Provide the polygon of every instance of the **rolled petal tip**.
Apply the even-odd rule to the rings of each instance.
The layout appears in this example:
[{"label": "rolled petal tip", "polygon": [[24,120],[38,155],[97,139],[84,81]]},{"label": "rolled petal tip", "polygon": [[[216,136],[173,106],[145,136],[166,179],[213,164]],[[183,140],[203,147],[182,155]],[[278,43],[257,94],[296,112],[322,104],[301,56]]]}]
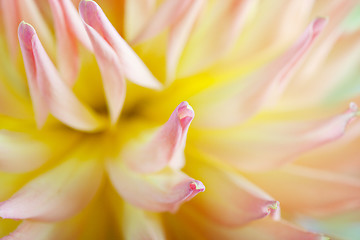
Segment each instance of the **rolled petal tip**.
[{"label": "rolled petal tip", "polygon": [[205,191],[205,187],[203,183],[201,181],[195,180],[189,184],[191,190],[198,193],[199,192],[203,192]]},{"label": "rolled petal tip", "polygon": [[328,22],[328,19],[327,18],[319,17],[320,18],[316,18],[313,22],[312,29],[314,35],[316,36],[324,29]]},{"label": "rolled petal tip", "polygon": [[193,108],[185,101],[181,103],[180,104],[178,107],[178,117],[181,125],[183,129],[188,127],[191,122],[193,119],[195,115]]},{"label": "rolled petal tip", "polygon": [[35,29],[28,23],[27,23],[24,21],[22,21],[19,25],[18,30],[18,34],[20,42],[28,49],[32,49],[32,40],[34,36],[36,33]]}]

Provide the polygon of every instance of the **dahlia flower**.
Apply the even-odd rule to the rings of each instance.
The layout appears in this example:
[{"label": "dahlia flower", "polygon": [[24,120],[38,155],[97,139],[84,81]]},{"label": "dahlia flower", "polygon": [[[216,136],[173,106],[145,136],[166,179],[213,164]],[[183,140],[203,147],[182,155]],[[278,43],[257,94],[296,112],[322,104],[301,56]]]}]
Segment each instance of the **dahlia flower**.
[{"label": "dahlia flower", "polygon": [[359,78],[360,50],[360,1],[356,0],[281,0],[277,1],[229,0],[97,0],[0,0],[1,11],[0,44],[0,140],[0,237],[5,240],[42,239],[243,239],[247,240],[326,239],[330,237],[345,239],[360,239],[360,189],[358,148],[360,125],[356,120],[359,113],[356,103],[360,98]]}]

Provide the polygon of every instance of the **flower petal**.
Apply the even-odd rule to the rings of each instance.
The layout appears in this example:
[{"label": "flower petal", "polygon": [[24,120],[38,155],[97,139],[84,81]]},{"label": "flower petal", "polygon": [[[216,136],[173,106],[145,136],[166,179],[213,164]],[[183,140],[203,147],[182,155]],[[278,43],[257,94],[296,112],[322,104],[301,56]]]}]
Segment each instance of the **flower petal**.
[{"label": "flower petal", "polygon": [[235,227],[243,225],[255,220],[263,218],[269,215],[275,219],[280,219],[280,211],[279,202],[274,199],[255,185],[231,169],[220,166],[214,166],[204,159],[200,161],[194,157],[190,157],[191,167],[185,171],[195,177],[200,178],[207,183],[207,191],[191,201],[191,205],[195,207],[197,212],[201,214],[210,220],[224,226]]},{"label": "flower petal", "polygon": [[45,240],[52,239],[48,237],[52,236],[53,237],[51,233],[55,227],[55,224],[36,222],[26,221],[19,225],[17,229],[9,235],[2,238],[0,239],[5,240],[30,240],[34,239],[41,240]]},{"label": "flower petal", "polygon": [[288,166],[279,170],[262,173],[245,174],[249,179],[265,190],[270,192],[281,202],[283,207],[292,212],[313,216],[319,216],[336,213],[336,212],[358,208],[360,204],[360,181],[352,178],[321,170],[317,170],[305,167],[295,166]]},{"label": "flower petal", "polygon": [[121,159],[109,159],[107,162],[107,169],[111,182],[119,194],[128,202],[143,209],[155,212],[161,212],[166,211],[175,212],[183,202],[188,201],[196,195],[196,194],[205,190],[204,185],[199,181],[193,179],[181,172],[168,168],[157,173],[144,175],[133,172],[125,166]]},{"label": "flower petal", "polygon": [[92,158],[87,157],[86,161],[83,162],[84,154],[88,152],[90,147],[79,150],[66,161],[53,169],[32,180],[6,201],[0,203],[0,215],[2,218],[21,219],[31,219],[43,221],[57,221],[71,217],[77,213],[87,205],[93,197],[99,187],[102,177],[101,165],[96,157],[92,153]]},{"label": "flower petal", "polygon": [[56,0],[49,0],[50,5],[53,17],[54,17],[55,30],[57,41],[57,57],[59,72],[63,80],[71,87],[74,83],[76,79],[79,72],[80,64],[77,47],[76,40],[72,35],[70,31],[64,16],[65,9],[62,9],[60,1]]},{"label": "flower petal", "polygon": [[184,165],[184,154],[183,156],[188,129],[191,122],[194,117],[194,112],[190,105],[186,102],[182,102],[174,111],[167,122],[152,134],[146,133],[142,135],[145,140],[135,140],[123,148],[121,157],[127,166],[136,172],[145,173],[149,173],[159,171],[168,165],[175,169],[181,169]]},{"label": "flower petal", "polygon": [[107,18],[99,6],[93,1],[85,0],[81,0],[79,9],[81,17],[85,23],[100,35],[113,48],[117,55],[122,66],[125,76],[131,81],[141,86],[155,89],[159,89],[161,85],[155,78],[148,69],[142,61],[125,41],[121,37],[116,31]]},{"label": "flower petal", "polygon": [[192,1],[190,0],[165,0],[160,6],[152,17],[152,18],[148,20],[148,24],[145,25],[140,33],[136,37],[132,42],[133,44],[137,44],[147,40],[157,35],[167,27],[173,24],[181,18],[183,14],[185,14],[191,4],[194,4],[194,2],[198,2],[199,0]]},{"label": "flower petal", "polygon": [[18,52],[18,48],[17,33],[16,29],[20,21],[20,15],[18,7],[18,3],[17,0],[4,0],[0,1],[2,19],[4,24],[7,42],[11,56],[13,59],[17,57],[16,56]]},{"label": "flower petal", "polygon": [[212,157],[228,163],[240,169],[250,171],[266,170],[276,168],[292,161],[298,156],[305,153],[310,150],[341,138],[345,132],[347,125],[354,120],[358,113],[356,104],[351,103],[349,108],[345,113],[330,117],[324,120],[291,121],[287,120],[269,121],[250,122],[237,129],[231,128],[212,132],[208,131],[200,131],[198,138],[191,143],[204,153]]},{"label": "flower petal", "polygon": [[250,77],[246,81],[234,82],[223,86],[210,89],[193,98],[194,104],[198,109],[197,113],[198,117],[194,123],[200,127],[224,127],[239,124],[255,114],[266,105],[275,101],[282,93],[294,71],[305,54],[325,26],[327,21],[319,17],[313,21],[300,38],[289,50],[277,59]]},{"label": "flower petal", "polygon": [[[49,160],[65,152],[78,138],[76,135],[67,133],[62,131],[58,133],[57,132],[37,135],[29,133],[21,133],[12,131],[2,130],[0,132],[0,170],[6,172],[27,172],[36,169]],[[68,139],[68,142],[59,144],[58,139],[62,139],[64,138]]]},{"label": "flower petal", "polygon": [[34,103],[34,109],[38,126],[42,126],[46,119],[49,112],[50,112],[57,118],[71,127],[85,131],[93,131],[98,129],[101,127],[102,123],[93,112],[79,101],[70,89],[60,78],[53,64],[47,55],[38,38],[35,31],[32,26],[23,22],[19,26],[19,30],[18,31],[21,49],[23,55],[30,91],[31,97]]},{"label": "flower petal", "polygon": [[[196,208],[184,206],[176,216],[168,216],[176,219],[173,220],[174,224],[172,224],[171,228],[176,234],[176,236],[180,236],[186,239],[198,239],[197,236],[201,236],[201,238],[213,240],[220,239],[228,239],[265,240],[263,239],[272,240],[286,240],[290,239],[295,240],[324,240],[329,239],[321,235],[306,231],[295,226],[283,220],[278,220],[276,221],[270,218],[266,218],[254,221],[244,226],[238,227],[227,227],[210,221],[204,217],[196,213]],[[178,225],[183,225],[183,227],[179,229]],[[165,222],[169,222],[167,218]]]},{"label": "flower petal", "polygon": [[89,36],[92,43],[97,61],[102,75],[103,83],[112,123],[116,122],[120,114],[125,99],[126,85],[124,77],[124,71],[121,64],[120,60],[113,49],[99,33],[93,28],[84,22],[85,28]]},{"label": "flower petal", "polygon": [[[182,17],[178,20],[174,22],[174,24],[170,27],[169,40],[167,50],[167,82],[171,81],[174,79],[179,59],[187,41],[191,31],[194,25],[195,21],[200,13],[200,11],[205,4],[205,0],[198,0],[194,1],[191,1],[190,5],[186,8],[185,12]],[[187,1],[181,1],[182,4]],[[173,0],[169,2],[174,2]]]},{"label": "flower petal", "polygon": [[144,239],[155,240],[166,240],[165,234],[159,214],[155,213],[147,212],[137,208],[125,203],[124,207],[123,220],[123,224],[122,228],[123,228],[124,239],[131,240],[140,240]]},{"label": "flower petal", "polygon": [[60,0],[60,4],[62,7],[63,12],[66,24],[69,29],[73,35],[77,37],[77,38],[85,47],[91,51],[93,51],[92,45],[84,27],[84,26],[80,17],[77,10],[74,5],[70,0]]}]

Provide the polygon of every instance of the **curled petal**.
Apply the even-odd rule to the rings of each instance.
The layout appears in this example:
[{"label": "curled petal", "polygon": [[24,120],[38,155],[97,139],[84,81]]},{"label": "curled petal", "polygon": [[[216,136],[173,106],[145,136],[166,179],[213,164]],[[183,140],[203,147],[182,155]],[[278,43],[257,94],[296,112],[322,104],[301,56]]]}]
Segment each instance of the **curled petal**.
[{"label": "curled petal", "polygon": [[238,124],[252,116],[267,104],[274,102],[282,93],[289,81],[292,74],[303,58],[305,54],[309,49],[315,39],[316,39],[327,23],[327,19],[318,18],[313,21],[300,38],[287,52],[255,74],[251,76],[247,80],[228,84],[221,87],[217,86],[216,89],[209,89],[202,94],[194,97],[193,101],[197,104],[199,108],[197,112],[198,117],[196,122],[197,126],[206,127],[224,127]]},{"label": "curled petal", "polygon": [[32,100],[33,100],[35,113],[38,126],[42,126],[46,119],[49,112],[50,112],[57,118],[66,124],[74,128],[85,131],[93,131],[102,127],[102,123],[96,115],[88,108],[79,101],[68,86],[60,78],[55,67],[52,63],[41,44],[32,26],[22,21],[19,26],[18,33],[22,52]]},{"label": "curled petal", "polygon": [[92,43],[97,61],[100,68],[104,86],[107,101],[111,118],[112,123],[116,122],[119,116],[125,99],[125,95],[126,85],[124,75],[124,70],[119,58],[114,50],[108,43],[95,29],[91,27],[86,23],[84,23],[87,32],[89,36]]},{"label": "curled petal", "polygon": [[88,28],[92,28],[96,32],[113,48],[116,53],[118,57],[125,75],[129,80],[139,85],[146,87],[155,89],[159,89],[161,85],[155,78],[148,69],[142,61],[125,41],[117,32],[105,15],[99,6],[93,1],[89,1],[81,0],[79,9],[81,17]]},{"label": "curled petal", "polygon": [[70,31],[69,27],[65,19],[64,13],[66,10],[61,7],[60,1],[56,0],[50,0],[50,5],[54,19],[55,26],[55,30],[57,41],[57,57],[59,70],[60,74],[65,81],[69,87],[73,85],[79,72],[80,64],[78,53],[77,45],[75,39]]},{"label": "curled petal", "polygon": [[102,177],[101,164],[95,159],[90,159],[82,160],[84,152],[79,152],[73,157],[60,165],[40,176],[34,179],[27,184],[6,201],[0,203],[0,217],[4,218],[19,219],[31,219],[45,221],[57,221],[68,218],[76,214],[88,204],[96,192],[100,184]]},{"label": "curled petal", "polygon": [[192,167],[186,171],[191,175],[197,177],[197,174],[202,177],[207,184],[207,191],[191,201],[191,205],[195,207],[196,211],[200,213],[208,219],[221,225],[231,227],[235,227],[243,225],[255,220],[263,218],[269,215],[275,219],[280,219],[280,211],[279,202],[275,200],[255,185],[231,169],[225,169],[222,167],[216,167],[209,164],[205,161],[200,162],[194,159],[191,159]]},{"label": "curled petal", "polygon": [[158,240],[166,240],[165,234],[159,214],[155,213],[147,212],[141,209],[137,208],[125,203],[124,209],[123,220],[123,226],[124,239],[135,240],[149,239]]},{"label": "curled petal", "polygon": [[225,161],[242,170],[253,171],[272,169],[290,162],[294,160],[298,156],[305,153],[310,150],[325,144],[335,141],[343,136],[347,126],[357,117],[357,104],[351,103],[349,109],[343,113],[324,120],[295,122],[287,121],[272,122],[272,121],[259,122],[246,124],[238,129],[229,129],[212,132],[201,131],[199,138],[193,145],[197,146],[204,153],[221,160]]},{"label": "curled petal", "polygon": [[137,140],[131,143],[126,147],[124,149],[121,157],[128,166],[133,170],[142,173],[147,173],[159,171],[168,165],[176,169],[180,169],[184,164],[184,158],[183,154],[185,146],[186,138],[189,126],[194,116],[194,112],[190,105],[186,102],[182,102],[174,111],[167,122],[163,126],[150,136],[146,135],[147,139],[144,141],[139,141]]},{"label": "curled petal", "polygon": [[320,216],[328,214],[332,214],[338,212],[358,208],[360,204],[360,181],[352,178],[321,170],[317,170],[305,167],[295,166],[287,166],[280,170],[263,173],[258,173],[246,174],[248,178],[267,191],[271,192],[278,200],[282,202],[283,207],[293,212],[301,213],[312,216]]},{"label": "curled petal", "polygon": [[143,209],[156,212],[162,212],[166,211],[175,212],[184,201],[188,201],[196,195],[196,194],[205,190],[204,185],[199,181],[193,179],[181,172],[169,168],[157,173],[144,175],[133,172],[125,166],[123,162],[119,159],[109,159],[107,162],[107,169],[111,182],[117,191],[125,200],[134,205]]}]

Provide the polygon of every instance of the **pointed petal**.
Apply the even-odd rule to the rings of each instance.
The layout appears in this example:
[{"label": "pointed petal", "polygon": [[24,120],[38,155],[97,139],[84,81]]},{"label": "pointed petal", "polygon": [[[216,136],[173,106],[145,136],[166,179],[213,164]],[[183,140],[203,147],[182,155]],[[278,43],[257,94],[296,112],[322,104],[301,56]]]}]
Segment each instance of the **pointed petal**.
[{"label": "pointed petal", "polygon": [[255,74],[245,81],[235,82],[219,87],[207,90],[203,94],[196,96],[192,99],[195,103],[198,109],[197,113],[198,117],[194,124],[203,127],[224,127],[238,124],[252,116],[265,106],[275,101],[280,96],[287,85],[294,71],[301,61],[303,57],[322,30],[325,27],[327,20],[320,18],[313,21],[300,38],[287,52]]},{"label": "pointed petal", "polygon": [[49,111],[58,119],[71,127],[85,131],[93,131],[99,129],[102,124],[101,122],[95,114],[78,100],[71,90],[60,78],[55,67],[47,55],[38,38],[35,31],[32,26],[26,23],[22,22],[19,26],[18,34],[25,64],[31,96],[34,103],[35,112],[37,117],[37,122],[39,126],[43,126]]},{"label": "pointed petal", "polygon": [[182,172],[170,169],[169,168],[155,174],[149,174],[145,175],[136,173],[127,168],[120,159],[109,159],[107,162],[107,169],[111,182],[119,194],[128,202],[143,209],[156,212],[162,212],[166,211],[175,212],[182,203],[191,199],[198,193],[204,191],[205,189],[204,185],[200,182],[189,177]]},{"label": "pointed petal", "polygon": [[191,205],[195,207],[197,212],[201,214],[209,220],[221,225],[231,227],[235,227],[243,225],[255,220],[263,218],[269,215],[276,219],[280,219],[280,211],[279,202],[275,200],[265,192],[233,170],[234,169],[227,169],[221,166],[216,166],[209,164],[207,159],[199,160],[195,158],[190,158],[191,166],[186,172],[195,177],[201,177],[203,181],[207,183],[207,190],[191,201]]},{"label": "pointed petal", "polygon": [[64,13],[65,12],[58,0],[49,0],[50,5],[53,17],[54,17],[55,30],[57,42],[57,58],[58,62],[59,72],[63,80],[71,87],[74,83],[77,77],[79,71],[80,65],[76,40],[72,35],[67,24],[65,20]]},{"label": "pointed petal", "polygon": [[2,0],[1,2],[0,0],[0,5],[2,9],[2,20],[4,24],[7,42],[9,49],[12,58],[15,58],[18,52],[18,48],[17,33],[16,29],[20,21],[20,17],[19,13],[18,4],[17,0]]},{"label": "pointed petal", "polygon": [[182,168],[184,164],[184,157],[183,153],[185,147],[186,137],[190,123],[194,117],[194,112],[191,107],[187,102],[182,102],[174,111],[167,122],[160,128],[150,135],[149,133],[143,133],[144,140],[136,139],[123,148],[121,157],[128,167],[137,172],[142,173],[149,173],[159,171],[168,165],[176,169]]},{"label": "pointed petal", "polygon": [[334,173],[297,166],[287,166],[280,170],[263,173],[246,174],[248,178],[267,191],[271,192],[278,200],[282,202],[283,207],[292,212],[301,213],[312,216],[318,216],[336,213],[336,212],[358,208],[360,204],[360,181],[346,176],[338,175]]},{"label": "pointed petal", "polygon": [[140,240],[144,239],[155,240],[164,240],[166,239],[160,216],[159,214],[155,213],[147,212],[141,209],[137,208],[125,203],[124,207],[123,222],[123,227],[122,225],[125,240]]},{"label": "pointed petal", "polygon": [[[167,81],[170,82],[174,79],[178,62],[189,36],[191,31],[198,16],[201,10],[205,3],[205,0],[199,0],[195,1],[192,1],[189,6],[188,5],[182,17],[178,20],[170,27],[169,40],[167,51]],[[182,4],[186,1],[181,1]]]},{"label": "pointed petal", "polygon": [[68,218],[76,214],[88,204],[96,192],[100,184],[102,177],[101,165],[93,153],[93,159],[83,159],[86,152],[90,152],[88,148],[84,148],[70,157],[71,158],[53,169],[32,180],[6,201],[0,203],[0,215],[2,218],[21,219],[31,219],[43,221],[57,221]]},{"label": "pointed petal", "polygon": [[62,8],[65,20],[66,23],[73,36],[77,36],[76,37],[85,47],[91,51],[93,51],[93,48],[90,40],[87,34],[81,19],[79,15],[77,10],[74,5],[70,0],[60,0],[60,4]]},{"label": "pointed petal", "polygon": [[50,30],[46,23],[46,22],[41,13],[35,0],[31,0],[21,1],[17,0],[19,4],[18,5],[21,17],[21,20],[31,24],[33,26],[38,30],[38,34],[45,47],[48,51],[53,51],[55,48],[54,42],[53,35]]},{"label": "pointed petal", "polygon": [[182,228],[178,228],[179,223],[171,228],[181,236],[190,228],[192,232],[185,235],[190,239],[192,239],[193,232],[197,233],[205,239],[209,239],[213,240],[220,239],[228,239],[265,240],[286,240],[290,239],[299,240],[324,240],[328,239],[319,234],[306,231],[295,226],[283,220],[274,220],[270,218],[266,218],[254,221],[246,225],[239,227],[227,227],[210,221],[197,213],[196,208],[184,206],[175,217],[181,221],[181,225],[186,225]]},{"label": "pointed petal", "polygon": [[341,138],[345,132],[347,125],[354,120],[358,113],[356,104],[351,103],[349,108],[345,113],[330,117],[324,120],[294,121],[285,121],[281,120],[275,121],[266,121],[246,124],[238,129],[229,129],[210,132],[201,131],[198,140],[192,144],[205,154],[226,162],[242,170],[253,171],[272,169],[283,165],[292,161],[300,155],[305,153],[310,150]]},{"label": "pointed petal", "polygon": [[159,89],[161,85],[155,78],[148,69],[142,61],[120,35],[116,31],[99,6],[93,1],[88,1],[82,0],[79,7],[81,17],[87,26],[97,32],[112,47],[116,53],[121,63],[125,76],[131,81],[141,86],[155,89]]},{"label": "pointed petal", "polygon": [[124,75],[124,70],[120,60],[112,47],[106,41],[95,29],[91,27],[86,23],[84,23],[87,32],[89,36],[93,46],[95,54],[101,73],[106,96],[108,106],[111,118],[112,123],[116,122],[120,114],[125,99],[126,85]]},{"label": "pointed petal", "polygon": [[189,0],[165,0],[157,10],[150,20],[149,19],[147,24],[133,41],[132,44],[137,44],[147,40],[157,35],[167,27],[168,27],[177,21],[181,18],[183,14],[185,14],[191,4],[199,4],[193,2],[198,2],[203,0],[197,0],[193,1]]}]

